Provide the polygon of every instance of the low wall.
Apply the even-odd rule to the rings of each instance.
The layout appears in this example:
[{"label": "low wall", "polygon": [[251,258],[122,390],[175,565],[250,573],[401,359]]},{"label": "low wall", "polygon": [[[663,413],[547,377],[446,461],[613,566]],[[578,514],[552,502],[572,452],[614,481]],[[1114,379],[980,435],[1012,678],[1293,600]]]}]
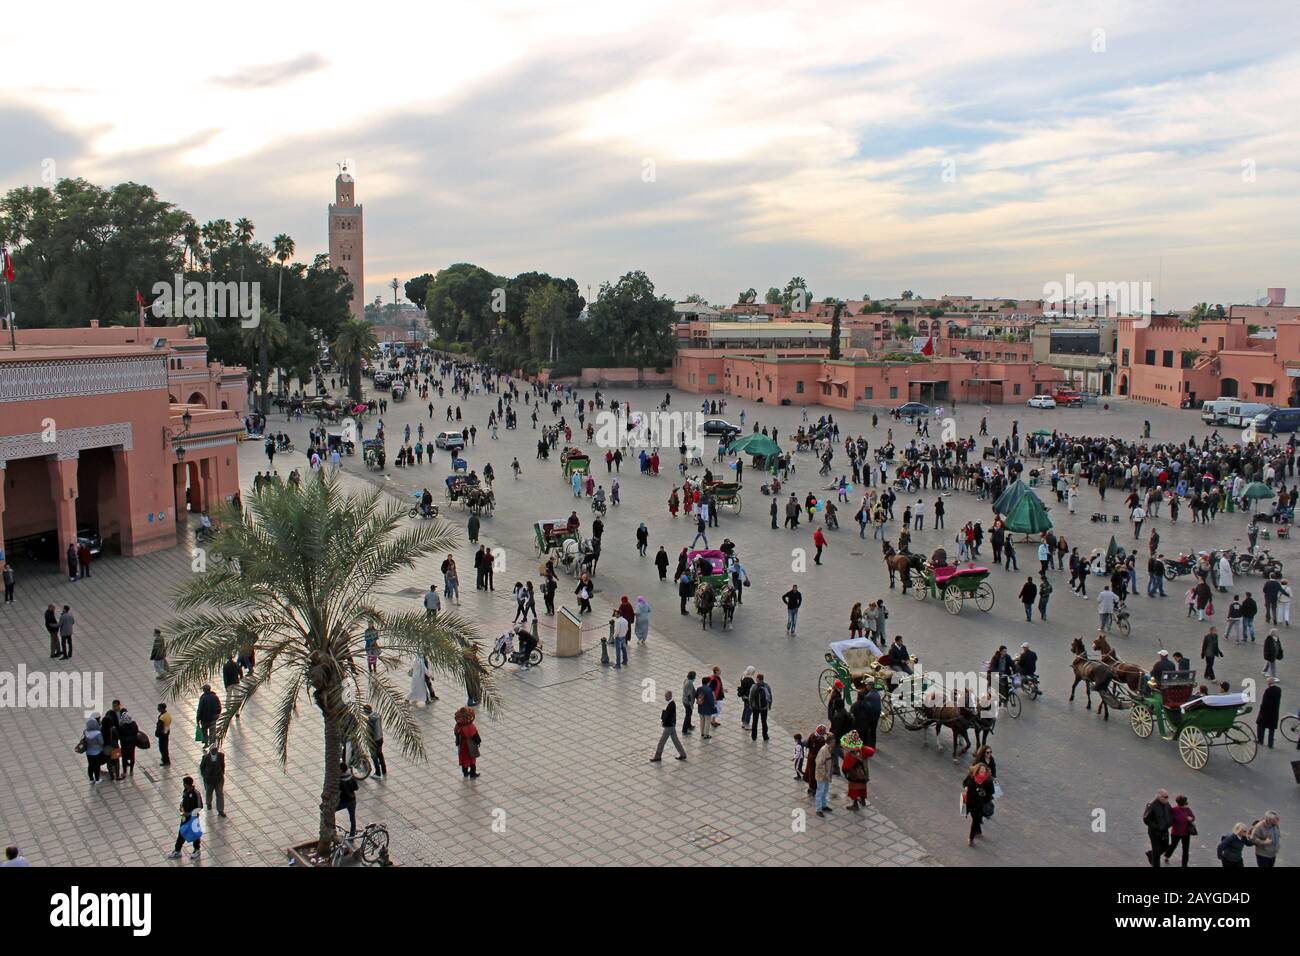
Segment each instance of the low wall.
[{"label": "low wall", "polygon": [[662,373],[652,369],[626,368],[584,368],[576,381],[583,387],[643,387],[664,388],[671,387],[673,383],[672,369],[666,367]]}]

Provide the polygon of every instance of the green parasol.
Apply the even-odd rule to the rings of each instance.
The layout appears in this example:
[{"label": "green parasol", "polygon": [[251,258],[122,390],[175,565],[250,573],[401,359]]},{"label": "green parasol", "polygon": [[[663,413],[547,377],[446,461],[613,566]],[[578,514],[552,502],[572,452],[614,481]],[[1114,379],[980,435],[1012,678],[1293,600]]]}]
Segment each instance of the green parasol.
[{"label": "green parasol", "polygon": [[1260,499],[1270,499],[1276,497],[1275,492],[1267,485],[1261,482],[1252,482],[1245,487],[1242,494],[1242,498],[1248,501]]},{"label": "green parasol", "polygon": [[1107,550],[1107,558],[1114,560],[1120,550],[1114,535],[1112,534]]},{"label": "green parasol", "polygon": [[1042,503],[1032,491],[1026,491],[1004,516],[1004,525],[1007,530],[1030,535],[1040,534],[1052,528],[1052,523]]},{"label": "green parasol", "polygon": [[1014,507],[1025,494],[1029,493],[1029,490],[1022,480],[1018,479],[1007,487],[995,501],[993,509],[996,514],[1005,515],[1009,514]]},{"label": "green parasol", "polygon": [[1049,430],[1043,429],[1039,429],[1031,433],[1035,436],[1040,437],[1051,437],[1053,433]]},{"label": "green parasol", "polygon": [[780,448],[773,439],[760,433],[751,433],[735,440],[730,445],[728,450],[732,454],[739,454],[743,453],[755,456],[771,457],[780,454]]}]

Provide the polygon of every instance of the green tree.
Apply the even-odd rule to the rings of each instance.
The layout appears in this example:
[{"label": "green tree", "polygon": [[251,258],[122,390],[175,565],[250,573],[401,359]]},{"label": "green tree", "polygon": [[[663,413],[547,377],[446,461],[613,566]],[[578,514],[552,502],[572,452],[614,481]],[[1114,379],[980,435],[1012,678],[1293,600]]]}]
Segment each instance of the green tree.
[{"label": "green tree", "polygon": [[[345,495],[336,476],[321,474],[300,486],[272,486],[249,498],[246,516],[226,507],[208,553],[218,559],[177,588],[176,615],[166,626],[171,667],[164,684],[172,699],[191,693],[220,673],[224,662],[255,634],[260,665],[236,686],[215,730],[220,738],[256,692],[275,685],[273,732],[280,763],[288,765],[290,732],[305,689],[320,715],[324,762],[317,851],[327,853],[335,838],[334,824],[345,741],[364,752],[372,744],[363,705],[368,704],[383,718],[386,740],[397,740],[404,755],[422,761],[426,756],[421,731],[402,692],[401,681],[393,682],[388,672],[421,655],[433,670],[463,683],[488,713],[496,709],[496,694],[470,622],[453,611],[440,614],[435,624],[422,609],[395,613],[381,611],[374,599],[396,574],[456,546],[458,534],[446,523],[407,525],[404,504],[372,492]],[[364,633],[368,626],[378,630],[381,664],[376,673],[368,672]]]},{"label": "green tree", "polygon": [[466,343],[474,348],[487,345],[500,315],[493,312],[495,290],[505,288],[507,281],[485,269],[469,263],[456,263],[438,272],[427,291],[426,311],[436,335],[445,341]]},{"label": "green tree", "polygon": [[616,367],[661,368],[671,363],[674,350],[674,321],[673,304],[670,299],[656,295],[654,285],[644,272],[639,270],[625,274],[615,284],[603,283],[597,301],[588,309],[592,340],[601,346],[604,363]]},{"label": "green tree", "polygon": [[783,299],[782,292],[778,287],[770,287],[765,294],[765,304],[781,304]]},{"label": "green tree", "polygon": [[811,293],[804,278],[796,275],[789,280],[781,296],[781,303],[786,314],[805,311],[813,301]]},{"label": "green tree", "polygon": [[912,290],[906,290],[902,292],[900,297],[904,300],[911,300],[916,296]]},{"label": "green tree", "polygon": [[255,227],[252,221],[247,218],[242,217],[237,219],[234,225],[236,240],[240,245],[247,245],[251,243],[254,235]]},{"label": "green tree", "polygon": [[295,251],[295,243],[289,235],[282,233],[275,236],[272,242],[274,254],[280,265],[277,280],[277,311],[281,310],[282,300],[284,266],[292,257]]},{"label": "green tree", "polygon": [[435,277],[430,273],[426,273],[406,281],[404,288],[404,294],[407,299],[421,309],[425,309],[428,287]]},{"label": "green tree", "polygon": [[830,360],[838,360],[841,356],[841,318],[844,307],[844,301],[836,301],[831,322],[829,356]]},{"label": "green tree", "polygon": [[370,324],[360,320],[350,320],[343,325],[333,343],[332,350],[335,359],[341,367],[347,370],[349,393],[354,403],[361,401],[361,362],[363,357],[369,355],[378,344]]},{"label": "green tree", "polygon": [[532,354],[537,355],[545,351],[548,361],[553,362],[557,359],[556,343],[557,337],[563,342],[571,325],[575,320],[572,314],[573,296],[563,286],[549,283],[533,290],[528,298],[523,321],[528,330]]},{"label": "green tree", "polygon": [[263,414],[268,414],[270,409],[270,398],[268,389],[269,377],[274,357],[278,349],[287,341],[287,329],[279,314],[267,308],[262,308],[258,325],[243,329],[243,335],[246,345],[251,348],[256,356],[255,376],[260,386],[260,409]]},{"label": "green tree", "polygon": [[737,304],[746,305],[754,303],[757,297],[757,292],[752,286],[738,295]]}]

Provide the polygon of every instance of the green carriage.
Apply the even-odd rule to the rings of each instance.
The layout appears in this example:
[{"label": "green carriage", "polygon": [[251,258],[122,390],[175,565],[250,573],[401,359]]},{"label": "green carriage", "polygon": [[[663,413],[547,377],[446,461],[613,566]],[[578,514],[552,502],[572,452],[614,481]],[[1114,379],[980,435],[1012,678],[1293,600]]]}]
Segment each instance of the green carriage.
[{"label": "green carriage", "polygon": [[727,482],[713,481],[704,486],[705,493],[712,495],[718,507],[727,507],[738,515],[741,510],[741,482]]},{"label": "green carriage", "polygon": [[588,475],[591,471],[590,459],[588,455],[573,447],[566,447],[561,451],[560,460],[562,474],[566,481],[570,481],[574,473]]},{"label": "green carriage", "polygon": [[987,568],[971,566],[963,568],[951,565],[935,567],[927,563],[920,573],[911,591],[913,597],[919,602],[931,598],[942,601],[950,614],[960,614],[965,601],[972,601],[980,611],[987,612],[994,606],[994,592],[987,580],[990,572]]},{"label": "green carriage", "polygon": [[1257,755],[1258,744],[1254,730],[1238,717],[1251,711],[1247,696],[1241,693],[1193,696],[1196,679],[1194,670],[1161,673],[1160,680],[1148,680],[1150,693],[1132,707],[1129,723],[1137,737],[1148,738],[1156,730],[1164,740],[1177,739],[1181,759],[1190,768],[1201,771],[1208,763],[1210,747],[1226,747],[1230,757],[1239,764],[1250,763]]},{"label": "green carriage", "polygon": [[577,543],[580,535],[580,529],[569,530],[567,518],[545,519],[535,522],[534,529],[535,539],[534,543],[535,551],[539,556],[545,556],[552,548],[557,548],[563,553],[563,545],[565,541],[571,540]]}]

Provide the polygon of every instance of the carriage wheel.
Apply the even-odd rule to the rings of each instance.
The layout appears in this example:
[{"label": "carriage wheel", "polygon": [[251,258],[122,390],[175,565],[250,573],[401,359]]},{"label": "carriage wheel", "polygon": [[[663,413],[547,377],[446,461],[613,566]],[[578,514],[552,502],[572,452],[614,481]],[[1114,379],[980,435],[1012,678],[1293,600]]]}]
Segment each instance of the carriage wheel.
[{"label": "carriage wheel", "polygon": [[948,612],[955,615],[960,613],[962,609],[963,597],[961,590],[957,585],[949,585],[943,592],[944,605]]},{"label": "carriage wheel", "polygon": [[1280,722],[1279,729],[1285,739],[1294,742],[1300,739],[1300,718],[1293,715],[1289,715]]},{"label": "carriage wheel", "polygon": [[894,712],[893,707],[888,697],[884,696],[882,699],[882,708],[878,726],[880,731],[887,733],[891,731],[894,725]]},{"label": "carriage wheel", "polygon": [[1148,738],[1152,735],[1154,727],[1154,720],[1152,712],[1146,704],[1140,703],[1134,705],[1130,715],[1130,724],[1135,734],[1141,738]]},{"label": "carriage wheel", "polygon": [[911,731],[923,730],[928,724],[917,708],[910,706],[904,706],[899,713],[903,724],[905,728]]},{"label": "carriage wheel", "polygon": [[987,612],[991,610],[994,605],[994,592],[991,586],[986,582],[981,582],[976,590],[974,599],[976,607],[983,612]]},{"label": "carriage wheel", "polygon": [[924,581],[913,578],[912,595],[919,603],[925,601],[928,595],[929,589],[929,585]]},{"label": "carriage wheel", "polygon": [[1196,726],[1184,726],[1178,736],[1178,743],[1180,756],[1185,764],[1191,768],[1197,770],[1203,769],[1208,762],[1209,754],[1209,744],[1205,734]]},{"label": "carriage wheel", "polygon": [[1237,721],[1225,731],[1224,735],[1227,739],[1226,747],[1231,758],[1239,764],[1248,764],[1254,759],[1258,751],[1258,744],[1255,732],[1251,730],[1247,724],[1241,721]]},{"label": "carriage wheel", "polygon": [[826,668],[820,674],[818,680],[818,690],[820,698],[825,705],[828,701],[835,682],[839,677],[836,671],[831,668]]}]

